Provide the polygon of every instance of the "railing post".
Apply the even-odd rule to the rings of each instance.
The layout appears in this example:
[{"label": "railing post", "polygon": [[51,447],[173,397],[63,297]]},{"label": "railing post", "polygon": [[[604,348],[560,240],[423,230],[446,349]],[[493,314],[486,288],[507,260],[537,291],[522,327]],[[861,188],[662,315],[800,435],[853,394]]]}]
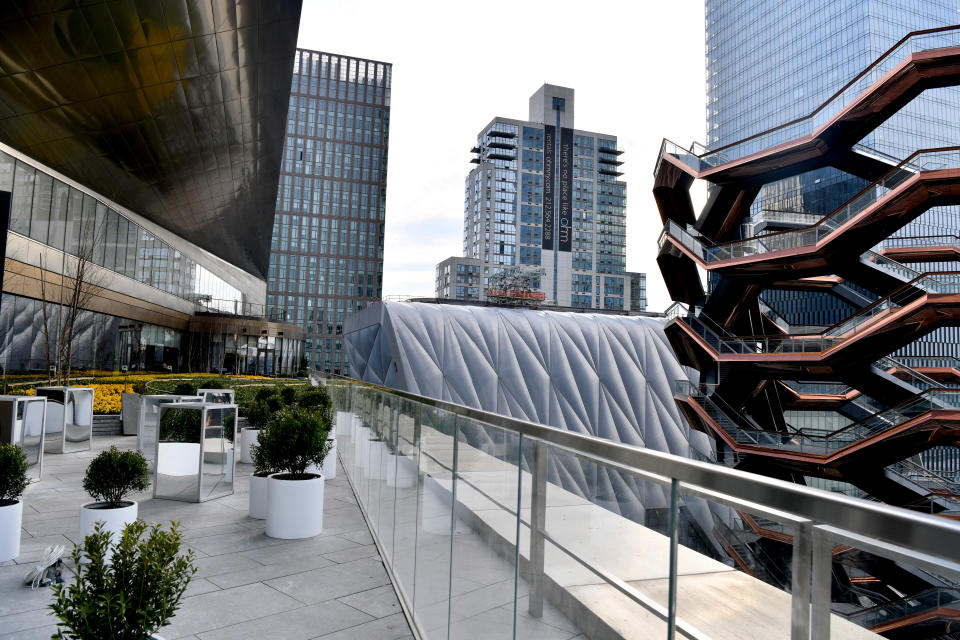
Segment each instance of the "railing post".
[{"label": "railing post", "polygon": [[545,543],[543,533],[545,527],[546,503],[547,455],[546,447],[540,441],[534,441],[532,465],[530,533],[529,566],[529,582],[530,588],[528,612],[532,617],[539,618],[543,616]]},{"label": "railing post", "polygon": [[810,609],[811,587],[812,549],[812,524],[808,521],[796,524],[794,535],[792,558],[791,613],[791,640],[810,640]]},{"label": "railing post", "polygon": [[676,632],[677,566],[679,517],[679,481],[674,477],[671,481],[670,496],[670,507],[669,530],[670,538],[668,580],[668,605],[667,640],[674,640]]},{"label": "railing post", "polygon": [[832,571],[832,542],[828,534],[817,527],[813,527],[812,544],[812,601],[811,624],[811,640],[829,640],[830,630]]}]

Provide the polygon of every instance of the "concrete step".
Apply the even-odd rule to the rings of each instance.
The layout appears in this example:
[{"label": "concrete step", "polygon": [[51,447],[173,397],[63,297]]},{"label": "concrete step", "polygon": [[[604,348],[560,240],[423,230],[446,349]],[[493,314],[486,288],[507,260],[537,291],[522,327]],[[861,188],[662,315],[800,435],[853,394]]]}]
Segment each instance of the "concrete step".
[{"label": "concrete step", "polygon": [[106,414],[102,415],[94,415],[93,418],[92,432],[94,436],[112,436],[121,435],[122,431],[121,418],[120,414]]}]

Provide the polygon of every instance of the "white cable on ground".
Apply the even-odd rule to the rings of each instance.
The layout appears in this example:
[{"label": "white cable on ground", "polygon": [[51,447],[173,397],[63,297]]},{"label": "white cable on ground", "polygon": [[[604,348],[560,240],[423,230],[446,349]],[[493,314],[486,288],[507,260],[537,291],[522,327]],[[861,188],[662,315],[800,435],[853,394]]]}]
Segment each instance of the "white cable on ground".
[{"label": "white cable on ground", "polygon": [[65,549],[63,545],[57,545],[53,547],[46,547],[43,555],[36,566],[28,572],[25,578],[24,584],[31,585],[32,590],[38,590],[48,568],[54,565],[63,556]]}]

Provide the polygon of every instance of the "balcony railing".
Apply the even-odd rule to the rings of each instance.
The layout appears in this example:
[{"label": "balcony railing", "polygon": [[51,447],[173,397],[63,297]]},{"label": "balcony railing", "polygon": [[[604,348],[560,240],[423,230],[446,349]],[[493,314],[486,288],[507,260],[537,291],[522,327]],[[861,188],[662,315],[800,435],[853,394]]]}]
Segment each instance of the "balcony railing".
[{"label": "balcony railing", "polygon": [[[960,42],[960,26],[951,26],[913,32],[909,34],[883,54],[835,94],[808,115],[760,133],[707,152],[699,143],[694,143],[689,150],[685,150],[672,143],[661,150],[661,159],[664,152],[672,155],[677,152],[684,157],[682,161],[698,171],[712,168],[779,145],[811,135],[890,71],[903,62],[910,54],[957,46]],[[659,159],[654,173],[659,169]]]},{"label": "balcony railing", "polygon": [[748,257],[771,252],[812,246],[831,235],[911,177],[923,171],[960,168],[960,147],[947,147],[937,149],[921,150],[913,154],[884,176],[864,189],[840,207],[814,224],[797,229],[771,233],[731,242],[715,244],[692,228],[685,228],[672,220],[667,222],[661,235],[661,246],[665,235],[671,236],[705,263]]},{"label": "balcony railing", "polygon": [[[669,638],[739,637],[747,618],[756,636],[810,640],[863,634],[844,618],[831,612],[832,552],[840,545],[942,575],[960,576],[960,523],[639,447],[632,446],[357,381],[329,380],[337,417],[337,450],[411,624],[422,638],[474,637],[478,628],[502,637],[546,637],[560,628],[571,636]],[[740,512],[781,524],[793,537],[792,555],[778,573],[786,584],[777,589],[737,570],[718,538],[690,533],[743,531]],[[748,556],[761,552],[745,534],[733,542]],[[718,602],[716,593],[738,594]]]}]

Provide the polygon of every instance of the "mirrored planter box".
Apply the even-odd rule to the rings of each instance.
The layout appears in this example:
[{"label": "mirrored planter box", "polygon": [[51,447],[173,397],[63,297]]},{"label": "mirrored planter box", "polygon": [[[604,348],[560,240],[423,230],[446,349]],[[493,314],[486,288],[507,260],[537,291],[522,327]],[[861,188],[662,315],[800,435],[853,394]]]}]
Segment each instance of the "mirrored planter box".
[{"label": "mirrored planter box", "polygon": [[149,469],[153,472],[156,452],[157,434],[160,417],[160,406],[166,404],[174,404],[186,401],[199,401],[199,396],[186,396],[162,394],[139,396],[138,423],[136,432],[138,439],[137,443],[138,449],[147,460]]},{"label": "mirrored planter box", "polygon": [[233,389],[198,389],[197,394],[201,397],[202,401],[210,403],[230,404],[234,404],[235,393]]},{"label": "mirrored planter box", "polygon": [[19,396],[1,395],[0,400],[0,442],[8,443],[20,446],[27,459],[29,478],[41,479],[45,423],[46,398],[42,396]]},{"label": "mirrored planter box", "polygon": [[122,435],[137,435],[140,416],[140,412],[142,408],[141,395],[134,393],[121,393],[121,411]]},{"label": "mirrored planter box", "polygon": [[44,438],[44,452],[49,453],[68,453],[90,449],[92,433],[94,388],[72,387],[39,387],[36,391],[37,395],[47,398]]},{"label": "mirrored planter box", "polygon": [[155,498],[200,502],[232,494],[235,463],[234,444],[237,440],[237,405],[206,402],[159,403],[153,486]]}]

